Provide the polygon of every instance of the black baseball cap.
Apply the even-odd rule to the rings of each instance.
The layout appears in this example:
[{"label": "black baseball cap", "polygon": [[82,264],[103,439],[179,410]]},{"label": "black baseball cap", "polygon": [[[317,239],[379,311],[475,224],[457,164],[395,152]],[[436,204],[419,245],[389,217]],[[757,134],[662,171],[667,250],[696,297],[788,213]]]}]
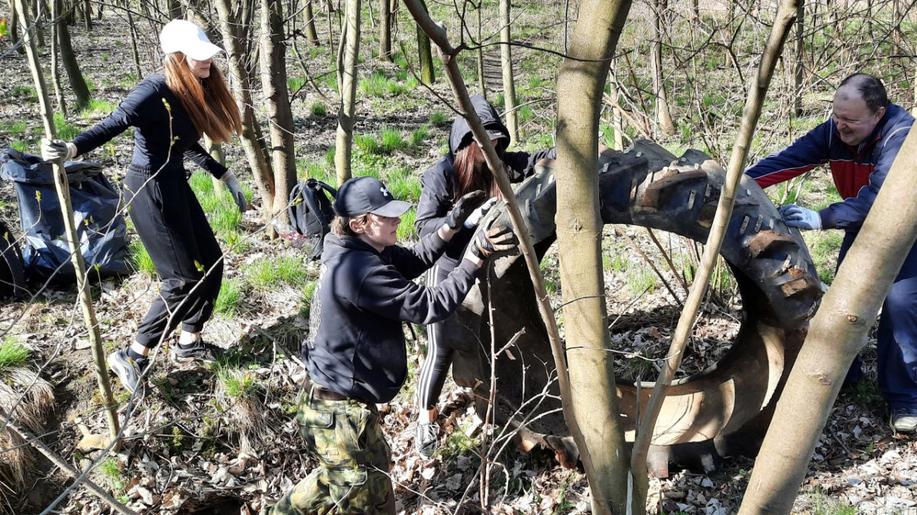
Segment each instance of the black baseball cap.
[{"label": "black baseball cap", "polygon": [[346,181],[339,189],[333,207],[336,214],[340,216],[353,217],[368,213],[386,217],[400,217],[411,207],[410,203],[395,199],[380,180],[372,177],[355,177]]}]

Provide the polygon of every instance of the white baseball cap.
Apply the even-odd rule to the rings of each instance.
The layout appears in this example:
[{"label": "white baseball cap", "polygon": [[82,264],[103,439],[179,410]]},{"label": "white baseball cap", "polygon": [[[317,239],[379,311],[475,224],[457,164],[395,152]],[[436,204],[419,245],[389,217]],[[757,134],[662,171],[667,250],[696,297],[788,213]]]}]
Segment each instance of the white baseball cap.
[{"label": "white baseball cap", "polygon": [[206,34],[199,26],[187,20],[176,19],[167,23],[163,28],[159,36],[162,51],[166,54],[181,52],[188,57],[197,61],[204,61],[211,58],[223,49],[211,43]]}]

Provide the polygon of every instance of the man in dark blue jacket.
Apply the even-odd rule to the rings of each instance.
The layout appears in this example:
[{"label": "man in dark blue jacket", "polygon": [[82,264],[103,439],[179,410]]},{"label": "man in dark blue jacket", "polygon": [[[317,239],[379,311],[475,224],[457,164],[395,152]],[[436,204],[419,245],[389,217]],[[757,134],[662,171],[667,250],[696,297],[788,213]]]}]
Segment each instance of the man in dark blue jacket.
[{"label": "man in dark blue jacket", "polygon": [[318,325],[302,350],[309,378],[308,395],[300,406],[298,417],[307,444],[319,459],[319,466],[273,507],[273,514],[352,513],[395,513],[392,483],[388,475],[391,454],[381,429],[376,404],[392,401],[407,377],[407,355],[401,322],[429,324],[450,316],[466,296],[485,260],[495,253],[515,249],[517,242],[509,227],[495,227],[478,232],[459,266],[436,287],[424,287],[412,282],[434,264],[453,237],[485,199],[483,191],[474,191],[460,198],[436,231],[424,237],[411,249],[395,245],[401,215],[411,206],[394,198],[379,180],[362,176],[343,183],[334,204],[336,217],[325,240],[318,288],[313,298],[312,316]]},{"label": "man in dark blue jacket", "polygon": [[[826,162],[831,169],[836,187],[843,199],[817,212],[797,205],[783,206],[781,212],[787,225],[805,230],[842,229],[846,232],[839,254],[838,263],[842,261],[857,235],[894,160],[914,121],[913,117],[900,107],[889,102],[883,83],[873,76],[857,73],[845,79],[835,94],[831,118],[800,138],[789,147],[764,159],[745,172],[763,187],[786,181]],[[917,246],[909,253],[885,300],[878,328],[878,383],[891,411],[891,425],[894,431],[910,433],[917,430]],[[857,361],[848,377],[853,378],[860,372]]]}]

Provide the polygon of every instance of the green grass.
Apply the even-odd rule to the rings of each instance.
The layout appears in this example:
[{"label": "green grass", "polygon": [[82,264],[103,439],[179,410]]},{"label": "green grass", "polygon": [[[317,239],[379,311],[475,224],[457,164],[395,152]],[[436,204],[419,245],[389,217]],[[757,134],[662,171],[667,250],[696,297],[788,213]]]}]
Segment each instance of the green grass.
[{"label": "green grass", "polygon": [[404,138],[402,132],[396,129],[384,128],[380,131],[381,151],[385,154],[389,154],[407,147],[408,143]]},{"label": "green grass", "polygon": [[80,132],[78,128],[68,122],[61,113],[54,113],[54,122],[58,138],[69,141],[75,138]]},{"label": "green grass", "polygon": [[27,97],[27,100],[32,101],[36,101],[38,97],[36,91],[33,87],[29,86],[15,86],[11,91],[11,95],[14,97],[18,97],[22,96]]},{"label": "green grass", "polygon": [[399,150],[407,148],[410,144],[399,130],[390,128],[384,128],[376,134],[359,134],[354,136],[354,146],[365,154],[382,156],[391,154]]},{"label": "green grass", "polygon": [[412,147],[416,147],[425,141],[429,134],[430,129],[427,125],[423,125],[412,131],[409,137],[409,145]]},{"label": "green grass", "polygon": [[18,367],[26,363],[30,353],[30,349],[21,344],[17,339],[11,336],[6,336],[0,343],[0,371],[11,368]]},{"label": "green grass", "polygon": [[336,173],[333,164],[330,166],[319,162],[309,161],[302,159],[297,162],[298,175],[301,179],[312,178],[322,181],[332,186],[335,186],[336,180]]},{"label": "green grass", "polygon": [[156,269],[152,259],[147,251],[139,239],[131,240],[130,246],[131,260],[138,271],[150,277],[156,277]]},{"label": "green grass", "polygon": [[220,314],[225,316],[230,317],[236,314],[243,298],[244,290],[243,283],[236,279],[229,279],[223,281],[217,298],[215,302],[215,311]]},{"label": "green grass", "polygon": [[406,92],[407,88],[402,84],[386,76],[378,70],[373,72],[368,76],[361,78],[358,87],[361,95],[368,97],[387,97],[396,96]]},{"label": "green grass", "polygon": [[5,133],[10,136],[18,136],[22,135],[26,132],[27,126],[24,121],[12,121],[0,125],[0,132]]},{"label": "green grass", "polygon": [[805,239],[816,267],[820,279],[824,282],[829,285],[833,282],[839,249],[843,240],[843,234],[841,231],[832,230],[813,232],[815,231],[802,232]]},{"label": "green grass", "polygon": [[302,88],[305,83],[305,79],[298,77],[291,77],[287,79],[287,84],[289,93],[291,94],[298,91]]},{"label": "green grass", "polygon": [[256,288],[268,288],[283,284],[295,286],[304,286],[309,278],[306,264],[301,257],[295,256],[280,256],[272,258],[265,258],[247,265],[243,268],[243,272],[248,281]]},{"label": "green grass", "polygon": [[302,289],[302,294],[301,303],[299,311],[300,315],[304,318],[308,320],[310,315],[311,304],[319,282],[313,280],[306,282]]},{"label": "green grass", "polygon": [[421,192],[421,184],[417,177],[414,176],[412,170],[407,167],[403,166],[388,170],[383,179],[387,188],[396,199],[417,203],[419,200]]},{"label": "green grass", "polygon": [[15,140],[10,143],[10,147],[20,152],[28,152],[31,146],[28,142],[21,140]]},{"label": "green grass", "polygon": [[401,222],[398,227],[397,233],[398,241],[404,242],[418,238],[414,225],[416,218],[416,212],[414,208],[410,208],[401,218]]},{"label": "green grass", "polygon": [[[237,233],[241,225],[242,217],[228,189],[224,188],[217,190],[214,186],[211,175],[201,172],[196,172],[191,176],[190,184],[207,216],[211,226],[217,236],[224,241],[231,239],[235,242],[240,241]],[[250,202],[253,194],[243,185],[243,191]]]},{"label": "green grass", "polygon": [[430,123],[436,126],[444,125],[450,121],[448,117],[444,112],[436,111],[431,114],[429,119]]},{"label": "green grass", "polygon": [[120,465],[115,457],[109,457],[100,463],[97,469],[113,491],[119,494],[124,490],[125,486],[124,475]]},{"label": "green grass", "polygon": [[90,99],[89,103],[80,113],[80,118],[85,120],[86,119],[107,115],[115,110],[115,105],[111,102],[94,98]]},{"label": "green grass", "polygon": [[640,267],[627,274],[627,287],[629,292],[635,296],[643,294],[643,292],[652,293],[658,286],[658,278],[652,270]]},{"label": "green grass", "polygon": [[310,112],[313,117],[325,117],[327,114],[327,108],[323,102],[319,101],[314,101],[310,108]]},{"label": "green grass", "polygon": [[617,251],[613,251],[613,255],[609,255],[608,253],[603,253],[602,260],[603,258],[603,269],[619,273],[626,271],[629,265],[629,261],[626,254]]},{"label": "green grass", "polygon": [[216,374],[217,379],[222,386],[227,396],[232,399],[241,399],[248,398],[256,392],[257,388],[255,377],[251,372],[237,368],[222,367],[218,367]]}]

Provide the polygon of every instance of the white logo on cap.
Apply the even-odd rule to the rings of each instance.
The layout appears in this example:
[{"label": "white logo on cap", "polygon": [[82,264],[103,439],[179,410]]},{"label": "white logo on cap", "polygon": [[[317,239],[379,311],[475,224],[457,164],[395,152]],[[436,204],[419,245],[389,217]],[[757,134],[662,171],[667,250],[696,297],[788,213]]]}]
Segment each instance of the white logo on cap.
[{"label": "white logo on cap", "polygon": [[379,188],[381,189],[380,190],[385,197],[390,197],[391,195],[387,189],[383,186]]}]

